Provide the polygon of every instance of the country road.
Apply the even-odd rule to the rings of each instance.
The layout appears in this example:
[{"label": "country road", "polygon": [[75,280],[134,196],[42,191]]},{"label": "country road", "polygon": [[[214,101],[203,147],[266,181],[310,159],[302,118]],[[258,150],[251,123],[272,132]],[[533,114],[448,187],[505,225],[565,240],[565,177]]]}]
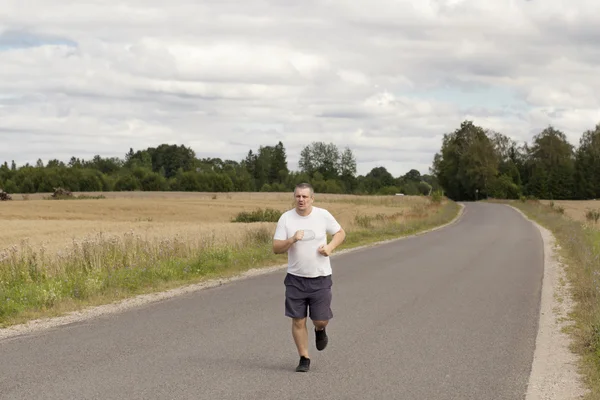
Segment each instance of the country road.
[{"label": "country road", "polygon": [[543,277],[543,243],[539,231],[519,214],[504,205],[468,203],[461,219],[449,227],[415,237],[336,255],[332,260],[334,275],[333,319],[328,329],[330,341],[326,351],[316,352],[312,331],[310,335],[311,371],[305,374],[293,372],[298,361],[290,330],[290,322],[283,314],[284,269],[111,315],[0,341],[0,399],[212,399],[436,399],[510,400],[524,399],[533,358]]}]

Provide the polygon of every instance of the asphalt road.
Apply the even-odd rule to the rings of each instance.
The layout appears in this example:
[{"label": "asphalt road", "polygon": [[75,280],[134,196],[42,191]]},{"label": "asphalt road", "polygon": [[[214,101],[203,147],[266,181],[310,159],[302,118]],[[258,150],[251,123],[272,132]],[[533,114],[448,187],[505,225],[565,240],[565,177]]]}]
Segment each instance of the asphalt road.
[{"label": "asphalt road", "polygon": [[283,270],[120,313],[0,342],[0,399],[209,399],[213,400],[244,399],[523,399],[533,358],[543,271],[543,247],[539,231],[516,212],[504,206],[491,204],[467,204],[463,218],[452,226],[420,236],[334,257],[334,317],[328,329],[331,342],[325,351],[317,353],[312,332],[310,336],[312,365],[309,373],[294,373],[298,359],[291,336],[290,321],[283,314]]}]

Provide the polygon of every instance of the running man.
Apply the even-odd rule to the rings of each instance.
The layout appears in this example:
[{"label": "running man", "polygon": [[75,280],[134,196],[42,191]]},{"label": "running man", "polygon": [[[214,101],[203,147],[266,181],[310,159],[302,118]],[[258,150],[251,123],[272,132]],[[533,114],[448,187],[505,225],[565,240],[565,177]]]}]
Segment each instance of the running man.
[{"label": "running man", "polygon": [[[314,190],[310,184],[303,183],[296,186],[294,192],[295,208],[284,213],[279,219],[273,239],[273,251],[277,254],[288,252],[288,267],[284,282],[285,288],[285,316],[292,318],[292,333],[300,358],[296,372],[308,372],[310,368],[310,361],[308,346],[307,316],[309,315],[314,325],[316,348],[320,351],[324,350],[328,343],[328,337],[325,329],[333,315],[331,308],[332,292],[332,270],[329,256],[345,239],[345,232],[333,216],[325,209],[313,206],[314,198]],[[333,235],[332,240],[327,244],[327,234]]]}]

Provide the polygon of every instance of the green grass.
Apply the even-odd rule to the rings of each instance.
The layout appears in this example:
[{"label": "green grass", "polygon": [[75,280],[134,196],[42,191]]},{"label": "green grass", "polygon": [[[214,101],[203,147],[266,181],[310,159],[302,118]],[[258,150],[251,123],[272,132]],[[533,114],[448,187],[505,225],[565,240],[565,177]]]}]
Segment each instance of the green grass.
[{"label": "green grass", "polygon": [[529,217],[552,232],[560,246],[560,254],[565,261],[567,275],[575,303],[573,312],[569,316],[574,322],[573,328],[568,330],[573,339],[572,351],[581,356],[582,361],[580,371],[590,392],[584,399],[589,400],[600,400],[600,231],[564,216],[564,210],[551,204],[546,205],[534,200],[510,202],[509,203],[522,211]]},{"label": "green grass", "polygon": [[[110,237],[100,234],[93,238],[74,242],[71,250],[59,256],[58,260],[51,260],[41,251],[36,251],[24,244],[20,249],[15,246],[0,253],[0,327],[9,326],[35,318],[58,315],[92,305],[104,304],[139,294],[164,290],[213,278],[235,275],[252,268],[284,264],[288,258],[286,254],[277,255],[272,252],[272,229],[262,226],[254,228],[248,228],[245,239],[234,244],[220,244],[212,237],[200,238],[198,243],[190,243],[178,237],[151,241],[129,233],[121,237]],[[423,217],[424,206],[415,206],[411,213],[417,217],[406,222],[397,222],[394,216],[356,216],[364,222],[364,227],[349,232],[346,241],[338,249],[349,248],[417,233],[446,223],[455,218],[460,207],[452,201],[439,206],[433,216]]]}]

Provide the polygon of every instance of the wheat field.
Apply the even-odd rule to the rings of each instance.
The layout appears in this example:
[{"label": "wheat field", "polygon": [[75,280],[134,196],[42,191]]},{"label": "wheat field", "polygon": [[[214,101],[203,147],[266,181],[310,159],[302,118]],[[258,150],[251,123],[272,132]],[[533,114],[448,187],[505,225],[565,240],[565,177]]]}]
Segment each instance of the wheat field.
[{"label": "wheat field", "polygon": [[[0,233],[0,250],[25,244],[35,248],[43,247],[46,253],[56,253],[71,246],[73,242],[100,234],[113,235],[134,234],[146,239],[167,238],[177,236],[185,240],[195,240],[208,235],[217,241],[230,242],[242,237],[250,226],[266,225],[274,230],[275,223],[246,224],[232,223],[231,219],[240,212],[268,208],[284,211],[292,207],[293,193],[226,193],[148,192],[108,192],[104,193],[74,193],[94,196],[103,195],[105,199],[65,200],[46,200],[51,194],[13,195],[13,201],[0,203],[0,217],[4,228]],[[316,194],[314,205],[328,209],[349,232],[354,228],[355,215],[396,215],[401,211],[427,205],[430,201],[424,197],[398,196],[368,196]],[[411,218],[408,214],[403,218]]]},{"label": "wheat field", "polygon": [[565,215],[575,220],[591,226],[595,226],[600,229],[600,222],[596,225],[592,220],[591,222],[587,220],[586,215],[587,211],[592,210],[600,210],[600,200],[553,200],[543,200],[542,203],[546,205],[554,204],[554,207],[563,207]]}]

